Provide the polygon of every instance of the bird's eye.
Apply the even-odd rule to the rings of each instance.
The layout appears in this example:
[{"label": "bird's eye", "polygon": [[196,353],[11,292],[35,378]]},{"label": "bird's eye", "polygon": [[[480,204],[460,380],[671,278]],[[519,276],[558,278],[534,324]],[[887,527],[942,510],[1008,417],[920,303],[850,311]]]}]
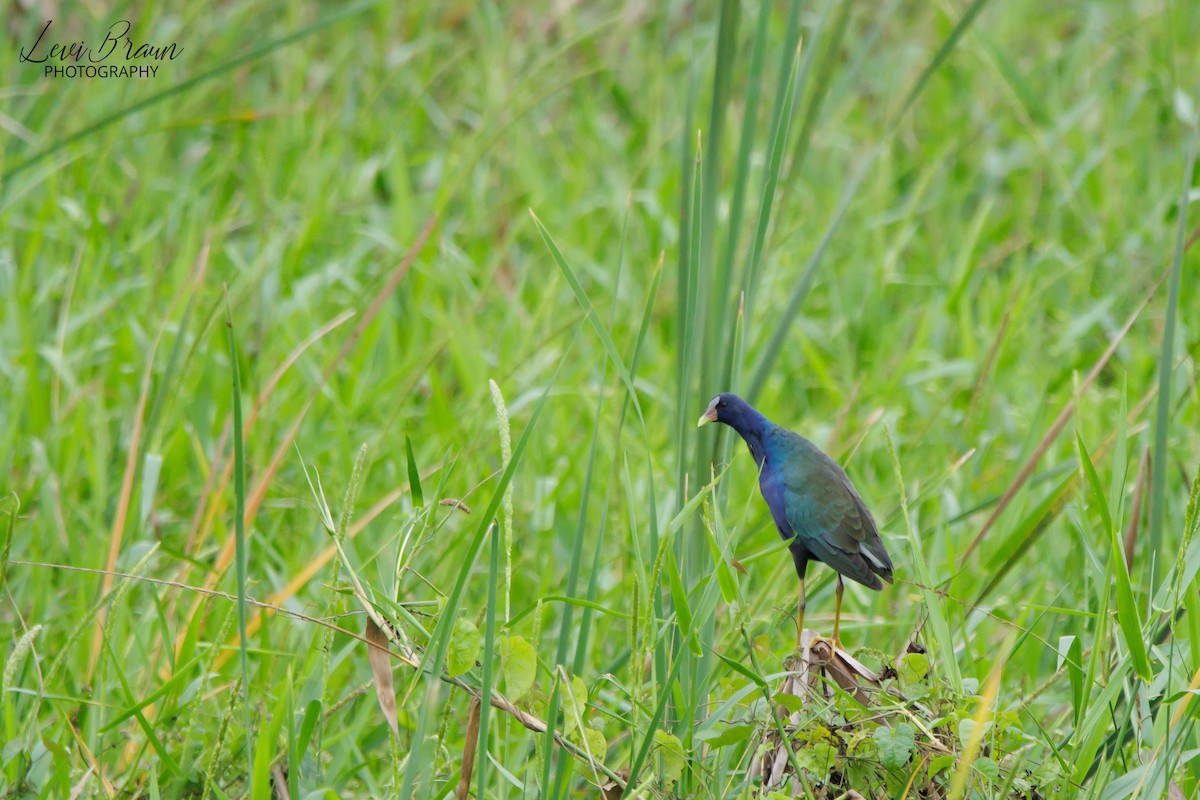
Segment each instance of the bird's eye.
[{"label": "bird's eye", "polygon": [[727,404],[725,400],[720,400],[718,403],[718,407],[725,407]]}]

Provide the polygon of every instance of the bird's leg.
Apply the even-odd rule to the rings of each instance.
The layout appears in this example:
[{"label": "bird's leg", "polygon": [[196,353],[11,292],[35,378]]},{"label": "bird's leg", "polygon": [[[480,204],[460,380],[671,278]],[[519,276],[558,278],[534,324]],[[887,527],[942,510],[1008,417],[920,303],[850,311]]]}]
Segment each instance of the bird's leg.
[{"label": "bird's leg", "polygon": [[806,605],[805,590],[805,582],[803,577],[799,578],[799,597],[797,610],[796,627],[796,646],[798,651],[801,646],[801,640],[802,636]]},{"label": "bird's leg", "polygon": [[836,587],[835,618],[833,632],[833,640],[836,648],[842,649],[839,635],[840,627],[840,617],[842,606],[844,588],[842,576],[838,573]]}]

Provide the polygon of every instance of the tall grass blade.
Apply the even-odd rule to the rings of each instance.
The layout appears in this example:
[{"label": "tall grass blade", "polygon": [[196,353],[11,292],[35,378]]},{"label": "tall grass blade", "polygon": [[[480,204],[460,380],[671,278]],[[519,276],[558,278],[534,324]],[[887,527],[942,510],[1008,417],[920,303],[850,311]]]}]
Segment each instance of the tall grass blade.
[{"label": "tall grass blade", "polygon": [[[598,401],[588,453],[578,517],[572,541],[570,561],[566,576],[566,596],[576,597],[583,558],[583,548],[587,530],[587,517],[596,453],[603,393]],[[569,659],[569,651],[574,631],[574,605],[566,602],[563,607],[560,623],[558,641],[553,668],[558,669],[566,666]],[[566,759],[560,759],[549,797],[554,798],[560,797],[565,788],[569,763]],[[550,756],[554,748],[554,727],[550,724],[546,741],[546,764],[550,763]],[[556,719],[559,711],[559,693],[552,696],[547,715],[548,720]],[[575,642],[577,651],[587,647],[582,639]]]},{"label": "tall grass blade", "polygon": [[467,581],[486,535],[502,503],[506,491],[527,448],[549,394],[567,357],[563,357],[536,403],[528,423],[513,450],[512,458],[501,475],[464,556],[454,586],[449,594],[430,639],[422,665],[426,691],[415,731],[412,749],[399,793],[400,800],[408,800],[412,797],[416,778],[425,766],[426,736],[438,694],[441,670],[444,665],[454,623],[461,605]]},{"label": "tall grass blade", "polygon": [[254,774],[254,749],[251,745],[253,733],[251,707],[249,701],[249,681],[247,627],[246,581],[248,557],[245,529],[246,487],[246,473],[241,398],[240,373],[231,311],[226,291],[226,326],[231,372],[234,440],[234,484],[236,501],[235,510],[235,555],[239,641],[239,654],[242,676],[241,686],[245,720],[246,751],[249,765],[248,777]]},{"label": "tall grass blade", "polygon": [[[824,101],[833,82],[833,74],[836,67],[841,65],[841,43],[848,26],[855,0],[843,0],[829,40],[825,47],[827,55],[815,79],[812,95],[807,105],[800,129],[795,139],[795,146],[784,182],[789,183],[800,176],[812,141],[812,132],[823,108]],[[814,36],[801,66],[798,91],[802,94],[805,88],[807,74],[817,50]],[[883,14],[890,14],[894,1]]]},{"label": "tall grass blade", "polygon": [[[726,236],[717,266],[714,297],[714,329],[718,337],[723,330],[726,307],[733,299],[730,295],[748,184],[752,166],[751,160],[754,148],[772,5],[771,0],[760,0],[742,112],[743,116],[737,159],[734,172],[729,215],[726,225]],[[732,387],[730,358],[724,358],[719,366],[723,373],[716,382],[721,387]]]},{"label": "tall grass blade", "polygon": [[485,798],[489,760],[488,749],[490,726],[490,711],[497,656],[496,641],[496,626],[497,586],[499,582],[501,538],[493,527],[490,537],[490,550],[487,597],[481,671],[479,738],[477,749],[478,759],[475,767],[477,784],[476,797]]},{"label": "tall grass blade", "polygon": [[[725,316],[731,299],[728,292],[730,262],[723,259],[715,263],[713,259],[717,227],[717,208],[722,175],[721,167],[727,115],[731,96],[738,50],[738,36],[741,14],[741,0],[723,0],[718,21],[716,62],[714,67],[706,150],[702,151],[704,163],[701,190],[701,203],[698,229],[700,246],[694,254],[694,275],[698,278],[697,312],[701,312],[698,332],[700,345],[706,353],[719,353],[722,346]],[[717,379],[721,365],[708,357],[700,360],[701,387],[711,387]],[[729,227],[729,238],[733,238],[733,228]],[[735,183],[743,176],[734,174]],[[752,113],[748,107],[742,113]]]},{"label": "tall grass blade", "polygon": [[575,274],[568,264],[548,231],[533,211],[529,211],[538,231],[556,263],[566,278],[577,299],[585,312],[585,318],[597,335],[608,354],[609,358],[615,366],[626,388],[644,433],[645,429],[644,419],[631,374],[620,355],[607,330],[600,321],[594,307]]},{"label": "tall grass blade", "polygon": [[[615,477],[618,460],[614,458],[612,475],[606,489],[589,572],[588,584],[577,633],[576,645],[571,670],[574,675],[581,675],[585,669],[590,640],[591,614],[597,605],[595,601],[601,568],[600,560],[605,531],[609,496]],[[590,501],[592,481],[608,376],[609,360],[606,353],[601,370],[601,390],[597,396],[593,424],[575,537],[575,548],[581,552],[587,528],[587,511]],[[630,203],[626,201],[612,293],[614,298],[619,297],[628,229]],[[564,791],[570,762],[563,758],[558,765],[552,796],[559,796]],[[559,645],[560,664],[565,664],[565,644],[569,639],[573,614],[565,610]],[[571,574],[569,578],[567,596],[575,596],[574,580],[577,568],[573,551]],[[614,302],[610,312],[609,329],[614,328],[618,304]],[[616,441],[620,440],[620,432],[628,402],[627,397],[623,403]],[[636,364],[631,361],[631,370],[636,370]],[[638,358],[635,350],[634,361]]]},{"label": "tall grass blade", "polygon": [[414,507],[419,508],[424,506],[424,500],[419,471],[417,467],[416,461],[410,437],[406,435],[405,440],[408,477],[410,489],[410,494]]},{"label": "tall grass blade", "polygon": [[752,402],[762,389],[812,283],[816,268],[821,262],[831,240],[839,228],[851,203],[880,153],[895,134],[903,117],[916,101],[932,76],[944,63],[959,40],[986,5],[989,0],[974,0],[964,13],[909,91],[897,114],[892,119],[882,139],[863,161],[848,183],[819,243],[806,264],[802,274],[787,302],[784,312],[760,358],[747,391],[747,398]]},{"label": "tall grass blade", "polygon": [[933,589],[934,583],[926,563],[920,541],[913,527],[908,505],[907,492],[899,460],[889,428],[885,425],[884,430],[900,497],[901,513],[904,519],[918,582],[921,584],[925,609],[940,656],[938,661],[950,685],[958,692],[962,693],[962,680],[956,657],[953,638],[945,615],[943,602]]},{"label": "tall grass blade", "polygon": [[1200,120],[1193,119],[1191,135],[1188,139],[1182,190],[1178,206],[1178,216],[1170,276],[1162,349],[1159,359],[1158,392],[1154,432],[1153,460],[1151,469],[1149,521],[1149,549],[1146,560],[1149,579],[1148,588],[1152,593],[1156,587],[1166,514],[1167,454],[1172,398],[1171,391],[1180,287],[1188,212],[1192,201],[1197,132],[1200,128]]},{"label": "tall grass blade", "polygon": [[1130,579],[1129,569],[1125,562],[1123,546],[1108,509],[1101,484],[1090,455],[1081,437],[1077,435],[1076,441],[1082,469],[1092,490],[1094,503],[1100,511],[1111,546],[1110,559],[1110,580],[1115,581],[1117,615],[1136,674],[1145,681],[1152,680],[1152,671],[1142,630],[1140,615]]}]

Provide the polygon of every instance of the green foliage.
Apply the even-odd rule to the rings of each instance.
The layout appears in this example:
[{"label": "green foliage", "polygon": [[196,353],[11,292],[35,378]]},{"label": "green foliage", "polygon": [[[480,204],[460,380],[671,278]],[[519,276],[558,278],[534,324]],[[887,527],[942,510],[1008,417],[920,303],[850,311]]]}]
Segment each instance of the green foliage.
[{"label": "green foliage", "polygon": [[471,622],[464,618],[457,618],[454,624],[447,655],[447,674],[454,678],[474,668],[481,649],[481,635],[477,627]]},{"label": "green foliage", "polygon": [[887,770],[898,770],[907,764],[913,752],[915,744],[915,736],[913,728],[905,722],[899,722],[893,727],[880,726],[875,729],[872,735],[881,763]]},{"label": "green foliage", "polygon": [[520,700],[527,694],[533,685],[536,677],[537,661],[536,652],[527,640],[519,636],[506,636],[499,640],[500,657],[504,691],[510,700]]},{"label": "green foliage", "polygon": [[[211,9],[183,0],[141,13],[133,38],[185,48],[146,81],[44,78],[38,65],[9,58],[0,112],[0,509],[3,657],[0,784],[12,796],[266,797],[286,782],[292,796],[452,797],[463,770],[472,701],[483,697],[471,784],[476,800],[589,797],[633,771],[626,797],[945,797],[956,779],[965,798],[1197,796],[1200,786],[1196,717],[1200,590],[1200,399],[1196,391],[1196,116],[1200,6],[1124,4],[731,1],[709,4],[361,4],[342,8],[236,0]],[[862,700],[824,683],[803,701],[784,689],[796,596],[792,564],[760,500],[751,459],[726,432],[690,428],[718,390],[737,390],[843,462],[879,522],[899,580],[879,594],[848,585],[841,638],[883,681]],[[400,712],[395,736],[372,695],[361,621],[367,608],[384,623]],[[63,5],[48,36],[95,43],[112,20]],[[834,582],[827,568],[809,569],[807,627],[830,633]],[[45,21],[18,2],[5,20],[12,52],[32,44]],[[787,779],[769,787],[753,767],[769,754]],[[987,680],[1002,651],[1010,652],[993,701]]]},{"label": "green foliage", "polygon": [[653,738],[656,754],[661,760],[661,772],[663,785],[667,787],[680,780],[686,764],[686,757],[680,740],[674,734],[661,730],[654,732]]}]

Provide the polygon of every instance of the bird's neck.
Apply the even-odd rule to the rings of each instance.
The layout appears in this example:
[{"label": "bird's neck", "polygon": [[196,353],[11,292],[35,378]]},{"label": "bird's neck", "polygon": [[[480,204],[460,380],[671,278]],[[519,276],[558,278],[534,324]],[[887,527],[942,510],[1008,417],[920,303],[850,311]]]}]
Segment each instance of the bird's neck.
[{"label": "bird's neck", "polygon": [[756,465],[761,467],[765,459],[765,449],[762,434],[757,432],[752,434],[747,434],[743,433],[742,436],[749,450]]},{"label": "bird's neck", "polygon": [[756,464],[761,467],[766,456],[765,443],[767,435],[773,426],[764,416],[751,408],[746,413],[735,421],[731,425],[744,440]]}]

